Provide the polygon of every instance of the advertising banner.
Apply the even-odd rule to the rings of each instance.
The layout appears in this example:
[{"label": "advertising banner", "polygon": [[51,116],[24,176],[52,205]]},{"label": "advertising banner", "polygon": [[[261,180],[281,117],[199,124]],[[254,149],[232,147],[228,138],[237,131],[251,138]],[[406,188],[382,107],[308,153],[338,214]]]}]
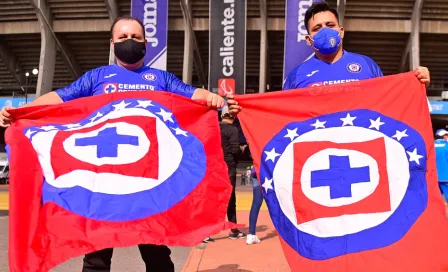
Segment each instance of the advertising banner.
[{"label": "advertising banner", "polygon": [[245,94],[246,34],[246,0],[210,0],[209,55],[209,90],[224,96],[227,94]]},{"label": "advertising banner", "polygon": [[146,55],[144,59],[145,65],[162,70],[166,70],[167,62],[167,46],[168,24],[168,0],[131,0],[131,15],[139,19],[143,22],[145,30],[145,36],[148,43],[146,49]]},{"label": "advertising banner", "polygon": [[283,82],[284,82],[291,71],[297,66],[314,55],[314,53],[311,47],[307,45],[305,38],[308,34],[304,19],[307,9],[315,2],[321,2],[321,0],[286,0],[285,36],[284,57]]},{"label": "advertising banner", "polygon": [[0,97],[0,107],[17,107],[15,108],[22,106],[35,100],[35,98],[33,97],[27,97],[29,98],[22,97],[18,98],[6,97]]}]

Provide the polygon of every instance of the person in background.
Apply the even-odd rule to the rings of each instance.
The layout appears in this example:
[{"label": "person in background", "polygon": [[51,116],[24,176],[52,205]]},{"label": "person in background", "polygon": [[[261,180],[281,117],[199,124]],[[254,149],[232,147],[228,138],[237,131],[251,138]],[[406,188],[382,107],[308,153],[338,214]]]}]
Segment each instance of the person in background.
[{"label": "person in background", "polygon": [[[241,185],[246,185],[247,182],[248,184],[251,179],[251,168],[252,166],[248,165],[250,166],[247,166],[245,171],[242,175],[241,173]],[[245,147],[244,149],[242,146],[242,152],[244,152]]]},{"label": "person in background", "polygon": [[260,239],[256,236],[256,226],[259,213],[263,200],[263,196],[261,187],[258,181],[254,166],[252,164],[251,169],[251,180],[253,187],[253,199],[250,211],[249,220],[249,232],[247,236],[246,243],[248,245],[260,243]]},{"label": "person in background", "polygon": [[445,197],[445,201],[448,201],[448,131],[444,129],[440,129],[436,131],[435,138],[436,138],[435,143],[436,163],[439,185],[441,192]]},{"label": "person in background", "polygon": [[[236,208],[236,192],[235,194],[237,167],[238,161],[241,154],[240,144],[239,139],[239,132],[237,128],[234,124],[235,118],[227,112],[222,115],[222,120],[220,124],[221,134],[221,139],[222,147],[224,154],[224,159],[228,167],[228,173],[233,190],[229,202],[227,213],[228,221],[230,222],[237,223]],[[247,236],[238,229],[232,229],[228,237],[230,239],[237,239],[242,238]]]}]

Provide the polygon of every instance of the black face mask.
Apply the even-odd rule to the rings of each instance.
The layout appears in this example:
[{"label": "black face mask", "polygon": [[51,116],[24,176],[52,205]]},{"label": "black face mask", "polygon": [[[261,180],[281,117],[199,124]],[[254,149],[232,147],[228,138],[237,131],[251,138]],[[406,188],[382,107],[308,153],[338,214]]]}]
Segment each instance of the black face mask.
[{"label": "black face mask", "polygon": [[120,42],[115,42],[114,45],[114,52],[117,58],[124,62],[128,63],[129,64],[134,64],[139,61],[145,56],[146,52],[146,47],[144,42],[138,42],[132,39],[127,39],[127,40]]}]

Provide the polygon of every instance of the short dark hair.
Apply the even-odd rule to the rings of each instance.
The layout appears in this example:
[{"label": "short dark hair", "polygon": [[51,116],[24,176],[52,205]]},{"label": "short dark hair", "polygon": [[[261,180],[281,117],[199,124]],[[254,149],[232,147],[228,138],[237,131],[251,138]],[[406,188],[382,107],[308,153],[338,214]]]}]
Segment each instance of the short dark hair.
[{"label": "short dark hair", "polygon": [[236,118],[229,113],[224,113],[222,116],[223,119],[234,119]]},{"label": "short dark hair", "polygon": [[306,28],[309,34],[309,22],[312,17],[318,13],[328,11],[334,14],[338,21],[339,23],[339,16],[337,10],[329,6],[329,4],[325,2],[317,2],[313,3],[307,11],[306,10],[304,21],[305,19]]},{"label": "short dark hair", "polygon": [[114,20],[114,22],[112,23],[110,31],[111,39],[113,39],[113,31],[116,24],[117,23],[122,20],[135,21],[140,24],[141,28],[142,26],[142,33],[144,38],[145,36],[145,28],[142,22],[137,18],[130,16],[121,16]]}]

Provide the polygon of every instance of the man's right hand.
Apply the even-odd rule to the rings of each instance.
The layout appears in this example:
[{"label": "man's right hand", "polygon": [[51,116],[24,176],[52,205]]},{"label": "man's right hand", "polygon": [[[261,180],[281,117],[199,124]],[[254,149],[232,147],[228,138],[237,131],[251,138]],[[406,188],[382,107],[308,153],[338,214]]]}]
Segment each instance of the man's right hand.
[{"label": "man's right hand", "polygon": [[238,103],[238,102],[234,100],[234,96],[232,95],[227,95],[227,103],[228,105],[229,113],[234,116],[237,116],[238,114],[242,109],[241,105],[240,107]]},{"label": "man's right hand", "polygon": [[11,123],[10,115],[8,111],[14,109],[14,107],[7,106],[2,108],[0,114],[0,126],[3,127],[9,127]]}]

